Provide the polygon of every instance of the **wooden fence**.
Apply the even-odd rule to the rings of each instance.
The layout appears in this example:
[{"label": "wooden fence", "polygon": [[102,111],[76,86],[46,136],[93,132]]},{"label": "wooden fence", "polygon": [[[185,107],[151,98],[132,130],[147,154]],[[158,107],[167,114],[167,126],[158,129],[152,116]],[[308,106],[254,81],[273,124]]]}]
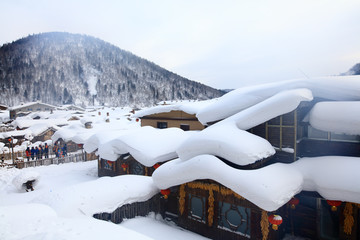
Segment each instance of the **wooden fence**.
[{"label": "wooden fence", "polygon": [[59,158],[55,157],[54,158],[40,159],[32,161],[33,160],[27,161],[26,162],[26,158],[24,161],[17,161],[15,162],[15,166],[20,169],[23,168],[41,166],[45,165],[43,166],[54,164],[58,164],[74,162],[80,162],[87,161],[87,158],[86,153],[77,153],[79,154],[74,154]]}]

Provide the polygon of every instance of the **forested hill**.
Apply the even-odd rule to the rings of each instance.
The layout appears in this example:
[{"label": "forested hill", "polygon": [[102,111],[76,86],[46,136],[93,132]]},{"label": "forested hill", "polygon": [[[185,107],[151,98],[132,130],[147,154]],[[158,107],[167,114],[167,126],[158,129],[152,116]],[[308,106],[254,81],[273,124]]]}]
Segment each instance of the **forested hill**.
[{"label": "forested hill", "polygon": [[76,34],[53,32],[33,35],[2,46],[0,50],[0,103],[12,106],[23,102],[39,100],[43,102],[56,105],[73,103],[81,105],[103,104],[113,106],[149,106],[155,103],[165,100],[198,99],[207,99],[221,96],[224,92],[187,79],[162,68],[155,64],[132,54],[117,47],[94,37]]}]

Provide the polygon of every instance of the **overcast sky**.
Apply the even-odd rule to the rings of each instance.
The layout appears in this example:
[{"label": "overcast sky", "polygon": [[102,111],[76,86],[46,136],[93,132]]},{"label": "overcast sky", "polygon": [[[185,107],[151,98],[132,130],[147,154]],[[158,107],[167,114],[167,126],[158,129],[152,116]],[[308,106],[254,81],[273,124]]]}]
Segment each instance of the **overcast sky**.
[{"label": "overcast sky", "polygon": [[184,77],[218,88],[235,88],[252,84],[297,78],[336,75],[346,71],[356,63],[360,62],[360,0],[354,0],[237,0],[126,0],[57,0],[0,0],[1,11],[0,18],[0,45],[11,42],[31,34],[54,31],[87,34],[101,39],[153,62]]}]

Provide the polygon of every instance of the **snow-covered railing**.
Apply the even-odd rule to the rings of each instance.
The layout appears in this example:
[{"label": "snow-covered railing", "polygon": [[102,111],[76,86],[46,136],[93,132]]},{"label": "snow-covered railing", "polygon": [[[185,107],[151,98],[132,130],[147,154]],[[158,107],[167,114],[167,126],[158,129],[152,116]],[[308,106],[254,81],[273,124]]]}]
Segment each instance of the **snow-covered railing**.
[{"label": "snow-covered railing", "polygon": [[16,163],[16,167],[20,169],[23,168],[32,167],[55,164],[69,163],[72,162],[80,162],[87,161],[86,154],[87,153],[77,153],[79,154],[75,154],[59,158],[55,157],[53,158],[41,159],[33,161],[17,161]]}]

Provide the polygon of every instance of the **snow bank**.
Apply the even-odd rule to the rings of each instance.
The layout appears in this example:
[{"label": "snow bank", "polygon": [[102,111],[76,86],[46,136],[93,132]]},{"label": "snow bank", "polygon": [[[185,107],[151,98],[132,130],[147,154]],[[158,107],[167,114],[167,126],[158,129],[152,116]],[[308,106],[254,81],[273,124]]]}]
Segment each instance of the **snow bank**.
[{"label": "snow bank", "polygon": [[60,216],[66,217],[75,216],[81,217],[82,216],[92,216],[96,213],[106,212],[111,213],[119,207],[126,204],[145,201],[149,199],[159,192],[159,189],[154,185],[151,177],[134,175],[123,175],[125,176],[109,177],[103,177],[93,181],[86,182],[71,186],[65,189],[48,193],[33,200],[35,202],[46,204],[53,208],[58,214]]},{"label": "snow bank", "polygon": [[176,150],[180,144],[184,142],[193,132],[189,131],[184,131],[178,128],[173,128],[159,129],[147,126],[139,129],[128,134],[121,135],[114,139],[99,146],[98,149],[98,153],[100,157],[107,160],[114,161],[122,154],[130,153],[137,161],[148,167],[152,166],[156,163],[166,161],[177,157]]},{"label": "snow bank", "polygon": [[309,114],[309,121],[312,127],[323,131],[336,133],[341,134],[356,135],[360,135],[360,101],[341,101],[339,102],[321,102],[316,104],[312,109]]},{"label": "snow bank", "polygon": [[124,239],[151,239],[144,235],[115,224],[91,218],[66,218],[58,217],[55,211],[45,205],[39,204],[24,204],[20,205],[17,205],[5,207],[0,207],[0,225],[2,226],[0,229],[0,239],[12,240],[25,239],[29,240],[48,239],[65,239],[88,240],[103,239],[112,240],[119,239],[119,235]]},{"label": "snow bank", "polygon": [[160,166],[153,174],[154,183],[161,189],[165,189],[177,185],[189,182],[198,179],[212,179],[231,189],[248,200],[265,210],[269,211],[273,211],[279,208],[287,202],[296,194],[303,190],[308,191],[316,191],[326,199],[360,203],[360,176],[357,171],[360,167],[360,158],[332,156],[311,158],[303,158],[291,164],[284,164],[278,163],[255,170],[241,170],[235,169],[227,165],[217,158],[210,155],[201,155],[186,161],[178,159],[168,162]]},{"label": "snow bank", "polygon": [[15,187],[20,191],[25,191],[26,189],[25,185],[23,184],[29,181],[34,181],[33,184],[34,189],[38,183],[40,178],[40,174],[38,172],[29,170],[27,171],[23,171],[17,176],[12,181]]}]

